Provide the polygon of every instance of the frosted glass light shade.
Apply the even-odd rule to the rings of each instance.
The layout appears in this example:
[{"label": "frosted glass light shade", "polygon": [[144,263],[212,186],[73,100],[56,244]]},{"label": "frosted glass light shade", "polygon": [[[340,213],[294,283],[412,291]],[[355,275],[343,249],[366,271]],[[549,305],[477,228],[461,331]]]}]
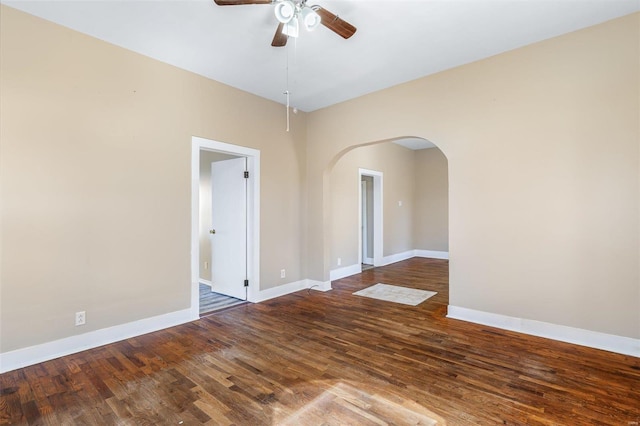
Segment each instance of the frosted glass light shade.
[{"label": "frosted glass light shade", "polygon": [[288,23],[295,17],[296,11],[296,7],[294,3],[290,0],[279,0],[275,5],[274,12],[276,17],[278,21],[284,23]]},{"label": "frosted glass light shade", "polygon": [[312,31],[320,25],[321,21],[320,16],[311,8],[306,6],[302,9],[301,14],[302,21],[304,26],[308,31]]}]

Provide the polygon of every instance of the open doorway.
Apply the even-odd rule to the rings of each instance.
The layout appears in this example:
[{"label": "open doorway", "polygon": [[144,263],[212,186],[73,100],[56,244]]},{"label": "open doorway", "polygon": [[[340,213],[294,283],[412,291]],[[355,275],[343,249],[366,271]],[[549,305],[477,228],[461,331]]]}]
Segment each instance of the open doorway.
[{"label": "open doorway", "polygon": [[361,240],[361,266],[363,271],[373,268],[373,179],[371,176],[361,175],[361,189],[360,212],[361,220],[360,229],[362,237]]},{"label": "open doorway", "polygon": [[246,229],[247,207],[247,179],[243,176],[246,169],[246,157],[227,154],[214,151],[200,150],[200,232],[199,245],[200,249],[199,292],[199,311],[200,315],[240,304],[247,300],[247,288],[243,285],[247,275],[247,246]]},{"label": "open doorway", "polygon": [[362,270],[370,269],[375,266],[381,266],[383,261],[382,257],[383,251],[383,197],[382,193],[383,189],[383,173],[378,171],[363,169],[359,169],[360,190],[359,195],[359,257]]},{"label": "open doorway", "polygon": [[192,313],[197,316],[253,299],[259,287],[259,151],[215,141],[194,137],[192,155],[192,288],[191,306]]}]

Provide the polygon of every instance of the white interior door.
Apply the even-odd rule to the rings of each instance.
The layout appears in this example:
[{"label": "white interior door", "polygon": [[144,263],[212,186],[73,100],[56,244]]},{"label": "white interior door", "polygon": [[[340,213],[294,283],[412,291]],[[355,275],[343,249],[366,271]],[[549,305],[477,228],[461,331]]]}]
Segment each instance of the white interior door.
[{"label": "white interior door", "polygon": [[247,236],[246,179],[244,175],[246,168],[246,157],[212,162],[212,193],[211,197],[212,207],[212,228],[210,232],[212,253],[211,267],[212,279],[212,291],[241,299],[246,299],[246,293],[244,282],[247,277]]}]

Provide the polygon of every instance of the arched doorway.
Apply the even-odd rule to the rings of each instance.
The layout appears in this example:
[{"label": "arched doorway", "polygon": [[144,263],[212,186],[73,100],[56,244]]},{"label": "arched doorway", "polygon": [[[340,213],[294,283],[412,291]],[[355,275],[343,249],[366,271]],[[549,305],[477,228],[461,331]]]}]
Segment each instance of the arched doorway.
[{"label": "arched doorway", "polygon": [[[372,143],[353,146],[337,155],[328,168],[327,190],[329,247],[329,278],[334,280],[361,272],[364,265],[371,263],[378,267],[416,256],[443,259],[448,259],[448,161],[443,152],[432,143],[422,138],[399,138]],[[367,207],[363,199],[371,197],[381,203],[375,210],[372,203]],[[372,222],[379,221],[380,228],[372,233]],[[377,180],[379,188],[375,192],[373,178]],[[367,215],[362,213],[368,208],[372,211]],[[374,256],[374,245],[379,252]],[[369,247],[363,247],[367,242]]]}]

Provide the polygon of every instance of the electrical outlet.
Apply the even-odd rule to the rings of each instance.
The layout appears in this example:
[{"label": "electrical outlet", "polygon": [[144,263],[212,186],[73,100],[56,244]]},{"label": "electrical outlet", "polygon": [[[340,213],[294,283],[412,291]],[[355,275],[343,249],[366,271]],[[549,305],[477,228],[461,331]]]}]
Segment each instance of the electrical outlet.
[{"label": "electrical outlet", "polygon": [[398,206],[400,206],[401,207],[403,203],[401,202],[403,201],[398,201]]},{"label": "electrical outlet", "polygon": [[204,269],[207,270],[208,270],[209,266],[209,262],[207,261],[205,261],[204,264]]},{"label": "electrical outlet", "polygon": [[75,325],[77,326],[84,325],[86,322],[86,313],[85,311],[75,312]]},{"label": "electrical outlet", "polygon": [[285,278],[286,277],[286,273],[285,269],[281,269],[280,273],[280,277],[283,278]]},{"label": "electrical outlet", "polygon": [[337,258],[337,266],[340,266],[341,264],[341,258]]}]

